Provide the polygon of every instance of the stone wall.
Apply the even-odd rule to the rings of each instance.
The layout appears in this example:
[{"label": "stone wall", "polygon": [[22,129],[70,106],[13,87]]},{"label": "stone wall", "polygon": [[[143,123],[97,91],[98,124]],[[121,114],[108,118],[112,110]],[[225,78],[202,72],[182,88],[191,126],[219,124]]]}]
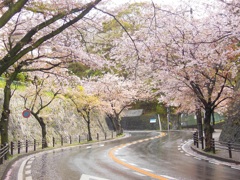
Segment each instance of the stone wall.
[{"label": "stone wall", "polygon": [[240,144],[240,124],[235,123],[231,121],[226,121],[224,125],[222,126],[222,130],[219,140],[225,142],[231,142]]},{"label": "stone wall", "polygon": [[[63,96],[60,96],[51,103],[47,108],[43,110],[41,116],[47,124],[47,135],[48,139],[55,137],[60,137],[60,135],[66,136],[70,136],[69,135],[78,137],[78,135],[83,135],[87,134],[87,125],[81,116],[77,113],[75,108],[72,103],[66,100]],[[41,139],[41,128],[39,124],[36,119],[32,115],[28,118],[24,118],[22,115],[23,109],[24,111],[23,101],[19,93],[15,92],[14,96],[12,97],[10,109],[11,111],[9,125],[9,140],[12,141],[27,139]],[[95,134],[100,133],[104,131],[109,131],[108,127],[106,123],[104,113],[98,112],[94,112],[92,115],[92,122],[91,127],[92,135],[95,136]],[[1,107],[4,99],[0,98],[0,105]],[[0,97],[3,97],[3,92],[4,91],[0,90]]]}]

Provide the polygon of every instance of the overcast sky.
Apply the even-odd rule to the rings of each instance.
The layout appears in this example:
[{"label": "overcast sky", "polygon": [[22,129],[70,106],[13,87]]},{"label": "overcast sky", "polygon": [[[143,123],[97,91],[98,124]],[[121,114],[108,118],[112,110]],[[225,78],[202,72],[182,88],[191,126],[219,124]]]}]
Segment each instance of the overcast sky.
[{"label": "overcast sky", "polygon": [[[196,3],[196,0],[195,1],[191,0],[112,0],[113,3],[117,5],[123,4],[125,3],[142,2],[154,2],[155,4],[168,5],[174,7],[176,7],[184,2],[184,6],[187,7],[192,8],[194,13],[195,17],[202,17],[206,15],[209,9],[206,9],[206,6],[203,6],[203,4],[207,3],[207,4],[210,3],[214,6],[213,7],[217,4],[213,3],[218,1],[214,0],[199,0],[199,3],[198,3]],[[200,3],[202,3],[202,5],[199,6],[199,4]]]},{"label": "overcast sky", "polygon": [[145,1],[151,2],[153,1],[154,3],[165,4],[171,5],[175,5],[179,3],[179,0],[112,0],[115,2],[113,3],[120,4],[121,4],[129,2],[145,2],[143,1],[147,2]]}]

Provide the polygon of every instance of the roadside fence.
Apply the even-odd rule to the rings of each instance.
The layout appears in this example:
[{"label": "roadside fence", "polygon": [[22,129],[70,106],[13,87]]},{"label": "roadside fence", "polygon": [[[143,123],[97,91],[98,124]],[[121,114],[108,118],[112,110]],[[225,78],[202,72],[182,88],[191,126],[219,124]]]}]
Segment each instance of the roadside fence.
[{"label": "roadside fence", "polygon": [[0,152],[0,164],[3,164],[3,161],[6,160],[7,160],[7,155],[9,151],[9,145],[7,144],[3,144],[5,145],[1,145]]},{"label": "roadside fence", "polygon": [[[48,148],[54,147],[52,148],[67,146],[73,144],[75,145],[89,142],[89,138],[87,133],[86,135],[63,136],[53,137],[49,139],[49,137],[47,143],[44,139],[40,140],[32,139],[34,140],[27,140],[29,139],[14,141],[16,142],[11,141],[10,144],[7,144],[1,145],[0,152],[0,165],[3,164],[4,160],[8,160],[8,155],[22,154],[31,152],[36,151],[40,149],[44,149],[44,148],[46,144]],[[116,132],[110,131],[112,132],[98,133],[96,135],[92,135],[92,140],[95,141],[102,141],[115,138],[116,136]]]},{"label": "roadside fence", "polygon": [[[213,153],[216,154],[216,151],[219,150],[228,151],[229,157],[229,158],[233,158],[233,152],[240,152],[240,144],[230,142],[216,141],[213,137],[211,140],[211,148]],[[199,148],[199,144],[200,144],[202,149],[204,149],[205,142],[204,141],[204,137],[198,137],[198,132],[194,132],[193,137],[194,145],[198,148]]]}]

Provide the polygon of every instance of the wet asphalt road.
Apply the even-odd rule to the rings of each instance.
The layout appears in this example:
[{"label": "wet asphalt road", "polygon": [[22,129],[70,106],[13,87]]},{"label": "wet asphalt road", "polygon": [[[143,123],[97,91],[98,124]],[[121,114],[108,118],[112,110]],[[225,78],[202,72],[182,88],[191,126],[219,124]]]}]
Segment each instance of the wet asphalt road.
[{"label": "wet asphalt road", "polygon": [[[33,162],[32,160],[30,175],[33,180],[88,180],[97,180],[100,178],[115,180],[142,180],[155,179],[149,176],[145,172],[156,175],[162,179],[197,180],[199,179],[208,180],[235,180],[240,179],[240,170],[231,168],[228,166],[210,163],[209,161],[197,159],[191,156],[186,155],[184,151],[180,151],[180,145],[189,140],[192,136],[192,132],[169,132],[165,137],[150,139],[148,138],[160,135],[155,132],[132,132],[130,137],[115,141],[95,144],[84,146],[80,148],[76,148],[53,153],[47,153],[35,156]],[[113,155],[120,162],[115,162],[109,155],[109,153],[113,147],[119,146],[121,144],[127,144],[127,145],[112,151]],[[143,139],[146,141],[138,141]],[[134,144],[130,144],[128,143],[134,142]],[[29,178],[28,174],[25,178]],[[10,179],[14,179],[13,175]],[[123,162],[124,164],[118,163]]]}]

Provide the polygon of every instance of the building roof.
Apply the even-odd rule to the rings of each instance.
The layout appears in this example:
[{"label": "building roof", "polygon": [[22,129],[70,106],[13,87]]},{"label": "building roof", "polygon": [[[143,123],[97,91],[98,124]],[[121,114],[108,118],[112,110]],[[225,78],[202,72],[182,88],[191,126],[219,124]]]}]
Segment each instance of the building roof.
[{"label": "building roof", "polygon": [[143,109],[136,109],[134,110],[128,110],[124,111],[124,113],[123,117],[132,117],[141,116],[143,113]]}]

